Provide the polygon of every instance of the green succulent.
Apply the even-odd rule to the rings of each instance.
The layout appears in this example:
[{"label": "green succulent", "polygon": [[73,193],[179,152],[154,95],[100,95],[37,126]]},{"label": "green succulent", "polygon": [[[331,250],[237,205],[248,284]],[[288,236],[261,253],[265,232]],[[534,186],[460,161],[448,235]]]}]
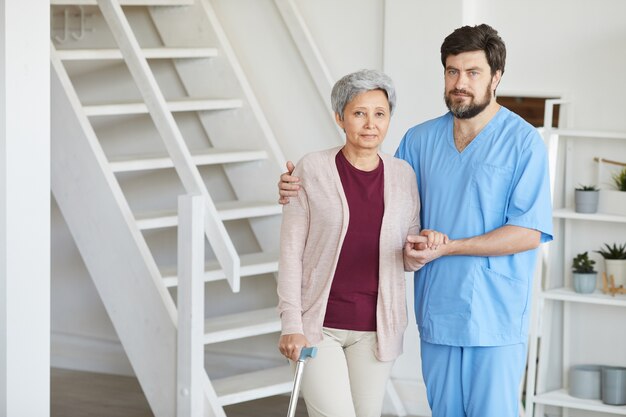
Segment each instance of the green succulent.
[{"label": "green succulent", "polygon": [[596,262],[588,257],[588,252],[584,252],[579,254],[573,259],[572,268],[574,272],[581,273],[591,273],[595,271],[593,266]]},{"label": "green succulent", "polygon": [[626,167],[619,172],[613,175],[612,177],[617,190],[622,191],[626,191]]},{"label": "green succulent", "polygon": [[615,243],[611,245],[605,243],[603,247],[606,247],[594,252],[596,252],[602,255],[604,259],[626,259],[626,244],[619,245]]},{"label": "green succulent", "polygon": [[579,187],[575,188],[575,190],[582,191],[598,191],[598,187],[597,189],[595,185],[580,185]]}]

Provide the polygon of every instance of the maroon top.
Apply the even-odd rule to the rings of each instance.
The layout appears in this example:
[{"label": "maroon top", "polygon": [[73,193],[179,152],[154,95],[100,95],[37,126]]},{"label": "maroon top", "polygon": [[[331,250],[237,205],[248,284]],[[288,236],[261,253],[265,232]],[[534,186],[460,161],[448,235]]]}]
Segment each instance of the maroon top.
[{"label": "maroon top", "polygon": [[379,246],[380,232],[384,210],[384,166],[381,158],[377,168],[370,172],[362,171],[352,166],[340,150],[335,158],[338,171],[348,203],[350,216],[347,232],[340,253],[329,296],[324,323],[324,327],[361,331],[376,331],[376,314],[379,274]]}]

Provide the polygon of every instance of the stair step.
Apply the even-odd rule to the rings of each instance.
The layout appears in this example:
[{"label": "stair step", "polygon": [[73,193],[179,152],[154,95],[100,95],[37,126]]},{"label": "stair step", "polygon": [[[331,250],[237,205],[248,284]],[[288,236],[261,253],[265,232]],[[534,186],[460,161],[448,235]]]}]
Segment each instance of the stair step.
[{"label": "stair step", "polygon": [[[273,273],[278,271],[278,253],[259,252],[250,254],[240,255],[241,266],[240,271],[240,276],[245,277],[268,273]],[[205,264],[205,271],[204,278],[205,282],[216,281],[226,279],[224,272],[216,261],[210,261]],[[174,266],[169,268],[163,268],[161,272],[165,286],[168,287],[173,287],[178,285],[177,269]]]},{"label": "stair step", "polygon": [[204,343],[209,344],[216,343],[280,331],[281,327],[280,320],[275,307],[250,311],[218,317],[208,318],[205,321],[205,326]]},{"label": "stair step", "polygon": [[[146,59],[180,59],[203,58],[208,58],[217,56],[218,52],[216,48],[172,48],[165,47],[161,48],[148,48],[142,49]],[[78,60],[118,60],[123,58],[120,49],[66,49],[64,50],[57,50],[57,54],[60,59],[65,61]]]},{"label": "stair step", "polygon": [[[262,150],[222,150],[211,149],[202,151],[193,151],[192,156],[194,164],[199,166],[254,161],[262,160],[268,158],[267,152]],[[119,157],[110,159],[110,166],[113,172],[117,173],[122,172],[140,171],[158,169],[171,168],[174,166],[171,158],[163,154],[151,154],[136,155],[131,157]]]},{"label": "stair step", "polygon": [[[227,202],[215,203],[222,221],[250,218],[281,214],[283,208],[275,202],[262,202],[231,201]],[[178,225],[178,219],[176,210],[166,210],[146,213],[141,213],[136,216],[136,220],[138,227],[142,230],[146,230],[160,228],[173,227]]]},{"label": "stair step", "polygon": [[[119,3],[123,6],[181,6],[192,5],[194,0],[119,0]],[[97,0],[51,0],[51,5],[97,5]]]},{"label": "stair step", "polygon": [[215,203],[220,213],[220,217],[223,221],[249,218],[282,214],[282,206],[275,202],[251,202],[229,201],[227,202]]},{"label": "stair step", "polygon": [[289,364],[281,367],[271,368],[259,371],[218,379],[212,380],[213,386],[217,394],[219,403],[224,406],[286,393],[290,392],[293,386],[293,372]]},{"label": "stair step", "polygon": [[[169,111],[175,112],[204,111],[225,110],[236,109],[242,107],[242,100],[236,99],[206,99],[188,98],[186,99],[172,100],[167,103]],[[83,108],[87,116],[104,116],[117,115],[140,114],[148,113],[148,108],[144,102],[129,102],[125,103],[116,103],[100,104],[84,105]]]}]

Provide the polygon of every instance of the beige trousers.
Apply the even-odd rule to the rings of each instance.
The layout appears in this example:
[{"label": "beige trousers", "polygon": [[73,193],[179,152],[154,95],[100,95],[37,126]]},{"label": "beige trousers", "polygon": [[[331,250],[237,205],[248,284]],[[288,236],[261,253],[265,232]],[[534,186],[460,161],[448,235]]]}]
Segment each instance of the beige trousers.
[{"label": "beige trousers", "polygon": [[303,375],[301,389],[307,408],[309,417],[380,417],[387,382],[393,365],[393,361],[382,362],[375,358],[376,340],[376,332],[355,331],[323,328],[323,341],[316,345],[318,349],[316,357],[307,361]]}]

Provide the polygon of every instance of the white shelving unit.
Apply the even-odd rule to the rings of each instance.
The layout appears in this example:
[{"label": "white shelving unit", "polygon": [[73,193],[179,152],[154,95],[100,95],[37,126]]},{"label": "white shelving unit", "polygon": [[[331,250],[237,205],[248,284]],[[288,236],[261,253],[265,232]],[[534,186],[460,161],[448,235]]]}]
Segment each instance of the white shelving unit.
[{"label": "white shelving unit", "polygon": [[[546,100],[544,120],[545,127],[540,129],[549,151],[551,182],[554,208],[553,212],[555,244],[560,247],[547,246],[542,249],[541,264],[535,285],[534,304],[530,335],[525,411],[525,417],[544,417],[546,406],[561,407],[561,416],[568,417],[571,410],[581,410],[578,415],[584,411],[604,413],[611,415],[626,415],[626,406],[609,406],[598,400],[587,400],[569,396],[567,387],[568,368],[572,363],[570,340],[572,336],[573,309],[626,308],[626,295],[607,295],[598,290],[591,294],[578,294],[572,289],[570,280],[571,260],[576,251],[573,247],[585,237],[576,234],[579,227],[613,227],[611,239],[619,242],[624,240],[624,224],[626,220],[626,207],[624,215],[598,213],[590,214],[576,213],[573,208],[573,190],[579,184],[572,181],[573,174],[578,167],[573,156],[575,144],[581,141],[606,140],[623,142],[618,146],[626,146],[626,132],[609,132],[582,130],[562,129],[551,127],[553,105],[568,103],[562,100]],[[556,360],[562,363],[562,386],[557,389],[547,389],[548,366]],[[560,332],[562,337],[562,345],[559,350],[560,358],[551,357],[551,339]],[[554,314],[558,308],[562,309],[562,322],[556,325]],[[618,321],[612,330],[607,326],[607,337],[613,332],[622,332]],[[556,264],[561,262],[561,277],[555,276]],[[605,341],[597,340],[598,349],[603,349]],[[589,245],[589,253],[597,248]],[[622,346],[616,349],[626,349]]]}]

